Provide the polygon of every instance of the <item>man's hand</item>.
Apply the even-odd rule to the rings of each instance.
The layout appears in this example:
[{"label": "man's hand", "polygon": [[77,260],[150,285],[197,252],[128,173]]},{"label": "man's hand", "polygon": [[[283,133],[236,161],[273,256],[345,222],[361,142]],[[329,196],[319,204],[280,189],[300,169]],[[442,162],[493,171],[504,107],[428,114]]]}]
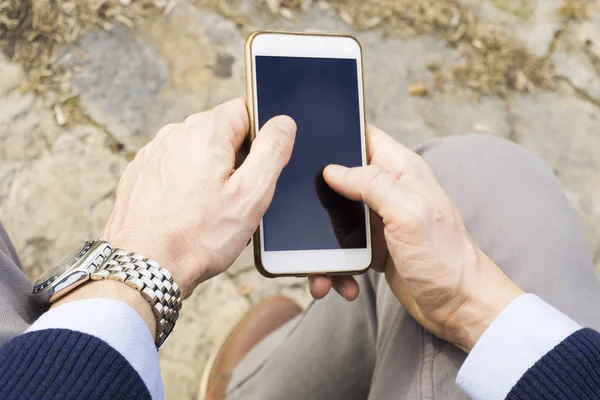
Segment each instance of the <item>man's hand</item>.
[{"label": "man's hand", "polygon": [[[383,232],[376,228],[373,233],[374,268],[383,271],[393,292],[409,313],[428,330],[468,352],[488,326],[510,301],[523,293],[472,241],[457,210],[450,199],[440,186],[430,168],[420,156],[401,145],[379,129],[370,126],[368,134],[369,166],[349,169],[335,164],[324,169],[324,179],[337,192],[351,199],[364,201],[383,220]],[[336,277],[333,283],[348,298],[353,299],[358,293],[356,283],[347,277]],[[311,290],[317,298],[325,294],[331,284],[326,277],[312,278]],[[386,262],[381,249],[382,239],[386,242],[389,255]],[[382,221],[374,218],[375,226]]]},{"label": "man's hand", "polygon": [[154,259],[171,272],[175,281],[180,287],[184,298],[188,297],[198,284],[226,270],[242,251],[257,228],[272,199],[277,179],[290,158],[296,133],[296,126],[293,120],[286,116],[275,117],[264,125],[254,142],[244,162],[236,169],[236,155],[245,139],[249,124],[245,101],[236,98],[209,111],[189,116],[184,123],[168,125],[161,129],[155,138],[140,151],[126,169],[118,186],[114,208],[105,229],[104,239],[115,246]]}]

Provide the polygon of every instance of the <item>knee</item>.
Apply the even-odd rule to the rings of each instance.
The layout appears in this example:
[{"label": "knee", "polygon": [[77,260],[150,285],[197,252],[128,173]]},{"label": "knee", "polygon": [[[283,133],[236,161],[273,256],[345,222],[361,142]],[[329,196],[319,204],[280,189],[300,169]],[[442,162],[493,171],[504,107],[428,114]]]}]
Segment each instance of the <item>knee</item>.
[{"label": "knee", "polygon": [[444,175],[453,172],[473,172],[479,175],[487,175],[491,179],[500,179],[506,176],[536,177],[534,179],[556,179],[552,168],[539,157],[517,144],[506,139],[488,135],[463,135],[459,136],[451,136],[435,139],[423,145],[416,150],[432,167],[436,173],[440,170]]},{"label": "knee", "polygon": [[479,169],[485,167],[492,167],[506,171],[518,171],[525,167],[528,170],[534,170],[540,173],[555,175],[549,165],[536,155],[510,140],[489,135],[462,135],[460,136],[449,136],[433,140],[423,145],[416,150],[425,160],[434,166],[441,163],[446,167],[450,167],[458,165]]}]

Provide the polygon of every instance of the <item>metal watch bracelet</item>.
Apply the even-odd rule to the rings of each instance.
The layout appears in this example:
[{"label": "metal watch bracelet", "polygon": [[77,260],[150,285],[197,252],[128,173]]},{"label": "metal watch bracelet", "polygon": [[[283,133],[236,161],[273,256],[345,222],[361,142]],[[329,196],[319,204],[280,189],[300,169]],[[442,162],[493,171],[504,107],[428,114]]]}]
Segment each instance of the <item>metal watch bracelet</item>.
[{"label": "metal watch bracelet", "polygon": [[172,331],[178,318],[182,303],[180,290],[169,271],[163,268],[155,261],[136,253],[128,253],[120,249],[113,249],[104,262],[89,276],[94,280],[108,279],[122,282],[139,292],[147,302],[151,305],[153,313],[156,319],[156,325],[157,329],[155,343],[158,350],[162,346]]}]

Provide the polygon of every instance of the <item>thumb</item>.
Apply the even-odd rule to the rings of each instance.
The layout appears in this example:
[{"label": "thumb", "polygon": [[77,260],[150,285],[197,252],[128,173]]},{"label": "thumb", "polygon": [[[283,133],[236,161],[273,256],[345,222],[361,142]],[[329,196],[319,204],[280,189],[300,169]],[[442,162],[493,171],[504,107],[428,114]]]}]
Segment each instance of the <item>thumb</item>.
[{"label": "thumb", "polygon": [[341,195],[353,200],[360,200],[364,202],[379,215],[383,217],[383,213],[399,195],[399,190],[397,183],[393,177],[379,167],[374,165],[362,167],[349,168],[338,165],[329,165],[324,170],[323,175],[325,180],[330,187]]}]

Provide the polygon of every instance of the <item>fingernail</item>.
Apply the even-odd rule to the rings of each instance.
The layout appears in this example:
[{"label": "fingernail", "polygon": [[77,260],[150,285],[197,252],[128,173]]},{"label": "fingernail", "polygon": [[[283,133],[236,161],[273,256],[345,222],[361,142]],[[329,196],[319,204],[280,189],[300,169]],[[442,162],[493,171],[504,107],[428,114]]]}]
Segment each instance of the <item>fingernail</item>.
[{"label": "fingernail", "polygon": [[328,176],[329,177],[335,179],[340,179],[345,173],[347,169],[348,168],[338,165],[333,164],[326,167],[325,171]]},{"label": "fingernail", "polygon": [[276,117],[274,121],[274,125],[283,130],[288,134],[291,135],[295,133],[296,129],[296,124],[294,120],[290,117],[285,115],[283,115]]}]

